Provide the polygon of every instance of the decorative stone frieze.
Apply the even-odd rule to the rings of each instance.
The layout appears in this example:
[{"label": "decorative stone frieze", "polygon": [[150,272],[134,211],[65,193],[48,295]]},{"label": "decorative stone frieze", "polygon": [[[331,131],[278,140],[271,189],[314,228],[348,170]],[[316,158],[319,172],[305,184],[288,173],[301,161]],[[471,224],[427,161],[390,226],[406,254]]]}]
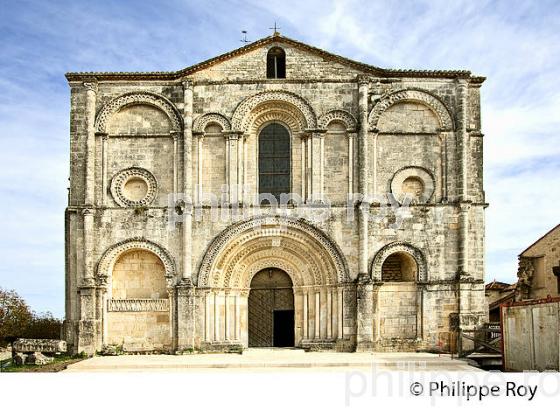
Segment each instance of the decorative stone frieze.
[{"label": "decorative stone frieze", "polygon": [[112,312],[164,312],[169,311],[169,299],[108,299],[107,311]]}]

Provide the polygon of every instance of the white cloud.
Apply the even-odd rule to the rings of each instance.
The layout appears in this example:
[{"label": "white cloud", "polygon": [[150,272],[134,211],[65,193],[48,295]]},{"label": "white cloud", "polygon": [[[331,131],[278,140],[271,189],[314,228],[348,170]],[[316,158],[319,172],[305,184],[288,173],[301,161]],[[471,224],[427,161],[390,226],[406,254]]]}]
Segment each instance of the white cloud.
[{"label": "white cloud", "polygon": [[[62,314],[63,260],[63,219],[68,171],[68,127],[69,93],[62,74],[66,71],[95,70],[171,70],[187,66],[240,46],[240,31],[246,28],[252,41],[265,36],[276,19],[283,34],[357,60],[383,67],[441,69],[466,68],[489,78],[482,88],[483,130],[485,137],[485,187],[490,207],[487,211],[487,278],[514,280],[517,253],[559,222],[556,209],[560,199],[558,183],[560,145],[556,134],[560,124],[560,87],[557,77],[560,60],[559,5],[556,1],[545,2],[445,1],[308,1],[294,0],[272,1],[175,1],[164,2],[66,2],[62,4],[43,2],[14,2],[4,9],[0,25],[2,61],[0,68],[0,138],[2,142],[0,184],[0,212],[9,218],[3,224],[1,256],[6,263],[0,273],[0,282],[26,291],[37,309],[45,310],[54,305],[55,313]],[[28,261],[28,268],[18,261]]]}]

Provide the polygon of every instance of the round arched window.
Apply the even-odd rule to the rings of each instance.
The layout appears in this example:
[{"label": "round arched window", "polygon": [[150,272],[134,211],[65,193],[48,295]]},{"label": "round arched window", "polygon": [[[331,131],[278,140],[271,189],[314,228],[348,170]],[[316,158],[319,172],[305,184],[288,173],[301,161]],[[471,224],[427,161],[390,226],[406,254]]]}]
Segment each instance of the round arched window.
[{"label": "round arched window", "polygon": [[282,193],[288,194],[290,191],[291,171],[290,166],[290,135],[286,127],[276,123],[272,123],[263,128],[259,135],[259,194],[270,194],[274,196],[279,200]]},{"label": "round arched window", "polygon": [[267,57],[267,78],[275,79],[278,78],[286,78],[286,57],[285,53],[283,49],[279,47],[274,47],[269,50]]}]

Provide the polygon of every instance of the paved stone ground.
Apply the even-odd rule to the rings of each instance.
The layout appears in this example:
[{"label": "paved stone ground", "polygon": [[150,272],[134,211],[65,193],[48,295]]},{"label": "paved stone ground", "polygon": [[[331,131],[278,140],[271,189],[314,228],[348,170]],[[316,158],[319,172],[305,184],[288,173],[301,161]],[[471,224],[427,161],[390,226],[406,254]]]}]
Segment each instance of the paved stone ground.
[{"label": "paved stone ground", "polygon": [[100,372],[183,371],[250,370],[254,371],[305,370],[325,370],[338,371],[356,368],[364,369],[374,366],[376,370],[397,370],[406,371],[410,370],[431,371],[482,371],[461,360],[453,359],[448,355],[441,355],[425,353],[342,353],[310,352],[294,349],[248,349],[242,354],[208,354],[176,355],[132,355],[96,357],[73,364],[68,367],[67,372]]}]

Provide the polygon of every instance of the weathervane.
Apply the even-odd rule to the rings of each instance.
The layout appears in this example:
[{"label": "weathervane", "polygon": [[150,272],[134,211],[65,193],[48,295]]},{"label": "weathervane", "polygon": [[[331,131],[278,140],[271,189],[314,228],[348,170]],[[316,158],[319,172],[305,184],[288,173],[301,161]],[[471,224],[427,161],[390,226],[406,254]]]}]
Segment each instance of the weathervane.
[{"label": "weathervane", "polygon": [[243,35],[243,39],[239,40],[244,43],[248,43],[250,42],[247,38],[247,32],[246,30],[242,30],[241,32]]},{"label": "weathervane", "polygon": [[270,30],[274,30],[273,35],[273,36],[277,36],[281,34],[277,31],[282,27],[277,27],[276,20],[274,23],[274,27],[269,28]]}]

